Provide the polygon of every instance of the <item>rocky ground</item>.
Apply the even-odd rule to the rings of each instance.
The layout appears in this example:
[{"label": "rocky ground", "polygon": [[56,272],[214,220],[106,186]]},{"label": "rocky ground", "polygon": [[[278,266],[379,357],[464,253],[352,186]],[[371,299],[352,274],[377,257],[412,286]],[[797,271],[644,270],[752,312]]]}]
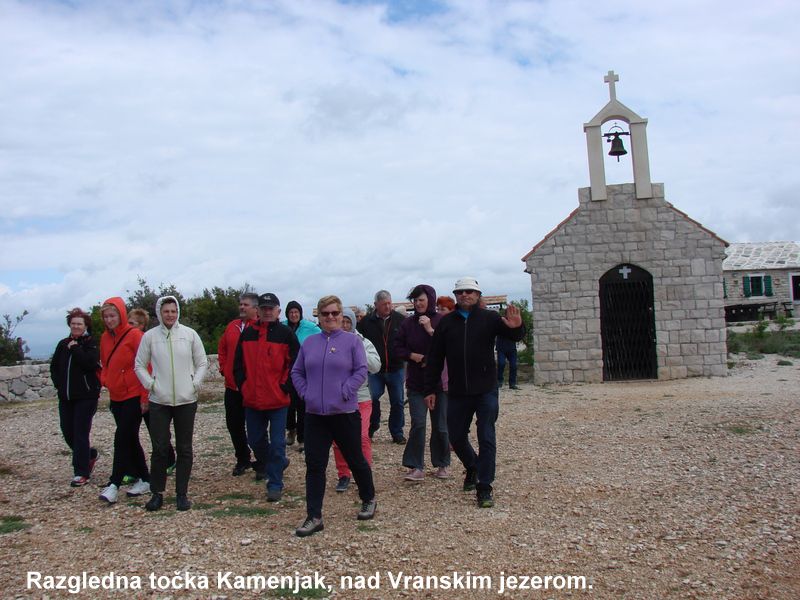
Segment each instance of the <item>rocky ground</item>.
[{"label": "rocky ground", "polygon": [[[191,511],[178,514],[170,497],[168,509],[151,514],[142,509],[146,498],[124,499],[109,508],[96,498],[111,469],[112,419],[105,405],[96,415],[93,442],[102,452],[91,486],[70,489],[69,455],[58,431],[56,405],[44,402],[0,407],[0,515],[5,529],[22,528],[0,535],[0,597],[70,597],[69,592],[27,589],[28,572],[41,585],[79,583],[47,576],[127,575],[132,586],[139,575],[143,589],[117,593],[111,597],[190,598],[289,597],[288,589],[228,590],[249,581],[235,576],[319,574],[332,589],[305,591],[307,597],[382,598],[410,597],[461,598],[503,596],[515,598],[800,598],[800,366],[769,356],[759,361],[735,360],[728,378],[540,387],[524,384],[519,391],[502,390],[495,509],[476,509],[473,495],[461,492],[461,468],[454,465],[454,479],[410,484],[402,482],[401,447],[391,444],[384,428],[375,435],[375,474],[380,508],[374,522],[356,522],[357,493],[335,494],[332,460],[325,509],[325,531],[305,540],[292,535],[304,516],[303,457],[292,450],[284,501],[267,505],[263,487],[250,476],[231,478],[232,457],[218,388],[207,391],[198,413]],[[540,576],[549,590],[509,590],[509,586],[539,583],[527,576]],[[379,589],[345,590],[340,576],[350,575],[354,584],[379,585]],[[586,589],[563,590],[567,576],[585,577]],[[206,576],[209,589],[175,590],[177,584],[203,587]],[[87,590],[82,597],[108,597],[110,592]],[[412,576],[404,590],[400,575]],[[250,578],[250,586],[270,581]],[[218,581],[218,572],[233,574]]]}]

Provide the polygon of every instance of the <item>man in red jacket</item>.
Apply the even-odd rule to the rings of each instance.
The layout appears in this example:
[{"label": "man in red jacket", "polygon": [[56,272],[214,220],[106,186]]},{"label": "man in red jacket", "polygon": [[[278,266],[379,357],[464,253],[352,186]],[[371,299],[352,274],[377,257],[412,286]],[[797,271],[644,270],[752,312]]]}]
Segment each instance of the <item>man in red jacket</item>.
[{"label": "man in red jacket", "polygon": [[219,369],[225,380],[225,393],[224,397],[226,425],[235,451],[236,462],[231,475],[240,476],[251,467],[251,455],[246,436],[245,414],[242,395],[234,379],[233,368],[236,348],[242,331],[248,326],[256,322],[258,315],[258,295],[251,292],[241,294],[239,301],[239,318],[232,321],[228,324],[218,344],[218,351]]},{"label": "man in red jacket", "polygon": [[234,379],[243,396],[248,441],[258,463],[264,465],[263,471],[257,471],[257,479],[267,477],[267,500],[272,503],[281,499],[283,487],[283,473],[289,462],[286,456],[286,422],[291,390],[290,370],[299,350],[299,344],[295,335],[287,326],[278,322],[280,304],[276,294],[268,293],[259,296],[259,318],[257,322],[245,328],[239,339],[234,360]]}]

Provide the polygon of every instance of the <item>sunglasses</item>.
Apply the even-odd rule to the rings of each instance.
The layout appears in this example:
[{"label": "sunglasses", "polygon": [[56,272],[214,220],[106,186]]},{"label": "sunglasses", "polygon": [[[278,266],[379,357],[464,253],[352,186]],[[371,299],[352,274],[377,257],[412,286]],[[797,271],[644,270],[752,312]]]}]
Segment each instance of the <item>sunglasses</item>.
[{"label": "sunglasses", "polygon": [[341,315],[341,311],[320,311],[320,315],[324,317],[337,317]]},{"label": "sunglasses", "polygon": [[476,290],[457,290],[453,292],[455,293],[453,294],[460,295],[477,293]]}]

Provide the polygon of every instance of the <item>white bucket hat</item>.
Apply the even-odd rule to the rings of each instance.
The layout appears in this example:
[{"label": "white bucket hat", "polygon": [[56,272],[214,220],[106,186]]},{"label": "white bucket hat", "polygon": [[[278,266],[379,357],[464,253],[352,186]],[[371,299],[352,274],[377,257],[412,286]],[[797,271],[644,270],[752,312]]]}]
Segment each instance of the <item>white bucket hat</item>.
[{"label": "white bucket hat", "polygon": [[474,290],[478,292],[482,292],[477,280],[472,277],[460,277],[455,283],[453,291],[454,292],[462,290]]}]

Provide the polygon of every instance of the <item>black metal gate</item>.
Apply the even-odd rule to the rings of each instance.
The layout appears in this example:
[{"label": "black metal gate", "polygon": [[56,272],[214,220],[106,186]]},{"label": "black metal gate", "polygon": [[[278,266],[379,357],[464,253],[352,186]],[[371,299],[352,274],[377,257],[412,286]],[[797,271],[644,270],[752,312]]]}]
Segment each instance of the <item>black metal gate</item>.
[{"label": "black metal gate", "polygon": [[633,265],[620,264],[607,272],[600,278],[601,333],[603,356],[603,376],[605,381],[657,378],[656,339],[653,300],[653,277],[645,270]]}]

